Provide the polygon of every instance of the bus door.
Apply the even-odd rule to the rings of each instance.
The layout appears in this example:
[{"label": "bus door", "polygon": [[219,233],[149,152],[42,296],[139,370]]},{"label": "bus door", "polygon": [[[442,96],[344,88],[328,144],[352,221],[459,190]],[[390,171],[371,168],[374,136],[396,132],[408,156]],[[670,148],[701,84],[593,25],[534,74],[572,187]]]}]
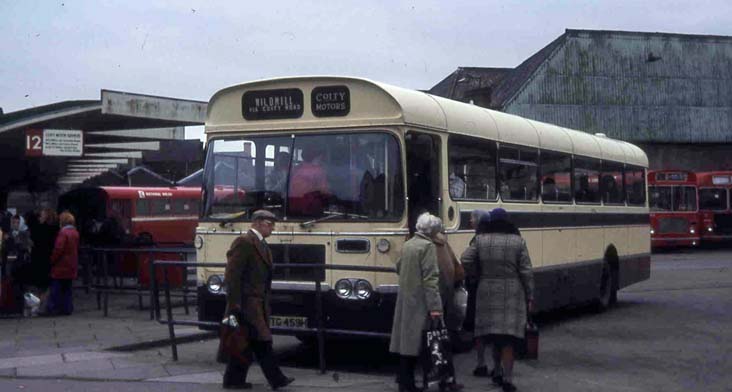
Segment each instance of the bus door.
[{"label": "bus door", "polygon": [[439,217],[441,197],[440,186],[440,141],[438,136],[418,132],[410,131],[405,136],[406,147],[408,187],[408,202],[409,230],[411,235],[414,231],[417,217],[425,211]]}]

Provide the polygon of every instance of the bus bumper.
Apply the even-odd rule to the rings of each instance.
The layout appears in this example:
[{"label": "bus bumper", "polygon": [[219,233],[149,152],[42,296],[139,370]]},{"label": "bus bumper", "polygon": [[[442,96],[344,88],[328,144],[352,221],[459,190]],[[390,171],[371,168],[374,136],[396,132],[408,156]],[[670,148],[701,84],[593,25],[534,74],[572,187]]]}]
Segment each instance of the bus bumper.
[{"label": "bus bumper", "polygon": [[[396,300],[396,293],[389,293],[374,291],[369,299],[363,300],[341,299],[336,296],[334,290],[324,287],[321,293],[322,301],[323,327],[332,330],[337,330],[339,335],[349,335],[349,331],[355,332],[354,336],[359,332],[390,333]],[[270,324],[274,334],[299,335],[297,331],[278,331],[278,327],[290,327],[305,326],[309,328],[318,328],[318,321],[316,309],[316,293],[312,290],[301,290],[273,289],[270,300],[271,312]],[[215,322],[220,322],[224,314],[226,303],[226,295],[210,293],[206,286],[197,286],[197,297],[198,321]],[[206,327],[200,327],[204,329],[213,329]],[[303,336],[309,332],[303,331]]]},{"label": "bus bumper", "polygon": [[653,238],[651,242],[652,247],[657,249],[660,248],[685,247],[692,247],[700,245],[700,237],[669,237],[667,238]]}]

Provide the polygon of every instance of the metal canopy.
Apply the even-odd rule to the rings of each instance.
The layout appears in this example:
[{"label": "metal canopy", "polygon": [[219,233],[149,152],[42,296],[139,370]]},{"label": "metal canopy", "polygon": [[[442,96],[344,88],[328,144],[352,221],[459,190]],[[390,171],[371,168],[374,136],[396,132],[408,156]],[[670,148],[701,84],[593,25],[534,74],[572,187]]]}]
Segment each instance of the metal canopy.
[{"label": "metal canopy", "polygon": [[[65,101],[4,114],[0,114],[0,160],[5,166],[19,167],[22,173],[0,173],[0,188],[7,189],[30,187],[34,181],[44,178],[44,184],[53,183],[71,185],[85,181],[91,173],[96,175],[99,169],[107,170],[134,164],[135,160],[143,157],[143,151],[158,151],[162,141],[184,139],[184,126],[204,125],[207,108],[206,102],[101,89],[100,100],[83,100]],[[25,158],[25,130],[30,128],[37,129],[73,129],[82,131],[84,140],[84,156],[71,158],[53,157]],[[79,168],[92,169],[80,176]]]}]

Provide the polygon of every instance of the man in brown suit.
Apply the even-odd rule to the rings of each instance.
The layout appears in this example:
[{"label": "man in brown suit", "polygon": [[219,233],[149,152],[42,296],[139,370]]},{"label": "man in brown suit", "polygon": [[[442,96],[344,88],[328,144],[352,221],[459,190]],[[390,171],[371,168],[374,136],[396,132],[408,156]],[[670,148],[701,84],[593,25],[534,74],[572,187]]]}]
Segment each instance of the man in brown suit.
[{"label": "man in brown suit", "polygon": [[248,389],[253,386],[245,381],[253,353],[256,357],[264,374],[272,388],[277,389],[289,384],[295,379],[286,377],[281,371],[273,354],[272,345],[272,336],[269,326],[270,307],[269,300],[272,278],[272,255],[265,240],[274,229],[276,218],[271,212],[263,210],[253,212],[251,228],[247,233],[235,239],[227,253],[227,263],[225,271],[225,281],[227,288],[227,317],[234,314],[241,328],[247,328],[250,341],[240,357],[247,359],[243,361],[230,357],[223,378],[223,388],[228,389]]}]

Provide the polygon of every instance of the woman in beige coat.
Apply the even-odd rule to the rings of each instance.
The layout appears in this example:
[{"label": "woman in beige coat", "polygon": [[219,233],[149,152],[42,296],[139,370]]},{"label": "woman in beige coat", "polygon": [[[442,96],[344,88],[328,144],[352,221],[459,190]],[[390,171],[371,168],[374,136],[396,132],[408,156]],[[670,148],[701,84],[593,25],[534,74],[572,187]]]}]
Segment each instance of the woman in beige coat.
[{"label": "woman in beige coat", "polygon": [[478,262],[480,272],[476,306],[475,335],[481,337],[485,343],[493,343],[494,355],[494,368],[491,374],[493,381],[502,386],[503,390],[508,392],[517,390],[512,383],[512,374],[514,358],[514,348],[524,337],[527,315],[533,305],[533,291],[534,287],[532,268],[526,244],[516,228],[509,221],[505,210],[498,208],[490,212],[490,228],[484,233],[477,235],[475,240],[463,254],[461,260],[468,275],[476,275]]},{"label": "woman in beige coat", "polygon": [[438,287],[439,275],[437,264],[436,248],[430,237],[441,229],[441,221],[428,213],[424,213],[417,219],[415,236],[404,244],[402,254],[397,263],[397,270],[399,277],[399,289],[397,297],[389,351],[400,355],[400,362],[398,379],[400,392],[407,391],[411,392],[419,390],[415,387],[414,373],[415,365],[422,346],[422,332],[429,327],[430,317],[442,317],[442,303]]}]

